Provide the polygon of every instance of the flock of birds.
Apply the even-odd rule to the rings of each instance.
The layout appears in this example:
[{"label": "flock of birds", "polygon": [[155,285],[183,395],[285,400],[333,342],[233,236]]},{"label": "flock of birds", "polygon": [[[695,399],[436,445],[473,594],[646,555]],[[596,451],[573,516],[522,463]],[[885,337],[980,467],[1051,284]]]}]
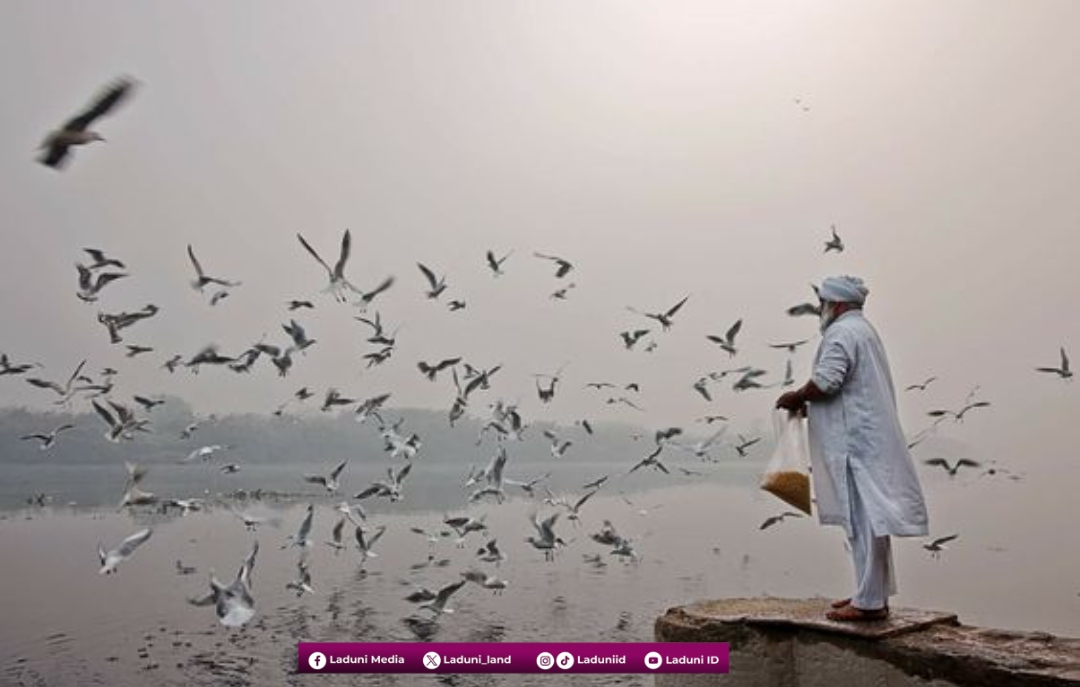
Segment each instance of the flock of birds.
[{"label": "flock of birds", "polygon": [[[676,449],[703,462],[714,461],[729,428],[725,424],[699,442],[684,441],[682,427],[665,427],[652,432],[650,450],[619,475],[603,475],[582,486],[582,493],[571,498],[556,496],[544,483],[550,475],[507,477],[510,447],[529,427],[516,405],[499,398],[490,404],[476,443],[492,435],[498,448],[484,469],[471,468],[463,483],[469,491],[462,505],[506,502],[510,488],[537,502],[529,517],[531,529],[523,541],[550,562],[568,543],[558,532],[561,517],[578,524],[584,507],[609,482],[645,469],[670,474],[664,451]],[[359,424],[376,421],[389,459],[385,479],[376,480],[333,509],[338,515],[326,544],[336,552],[345,551],[347,526],[361,567],[378,554],[374,550],[387,528],[369,526],[361,502],[371,498],[398,502],[422,451],[422,438],[388,419],[389,392],[361,400],[330,387],[322,395],[321,412],[351,411]],[[68,405],[77,399],[87,400],[105,426],[104,437],[114,443],[134,440],[140,433],[153,432],[150,415],[163,401],[143,395],[133,396],[133,405],[119,399],[114,390],[119,371],[108,367],[96,378],[86,373],[85,359],[61,382],[45,378],[38,363],[18,362],[0,353],[0,377],[24,376],[26,383],[54,394],[58,405]],[[174,354],[161,365],[170,374],[182,367],[197,375],[205,365],[248,374],[264,357],[282,378],[318,343],[293,314],[317,307],[311,299],[288,300],[289,321],[281,326],[286,338],[278,342],[259,340],[242,352],[227,355],[212,344],[190,355]],[[397,330],[391,330],[373,308],[379,296],[396,285],[395,276],[389,275],[365,291],[346,276],[353,236],[345,229],[332,267],[302,234],[296,234],[301,249],[321,266],[327,282],[323,291],[339,303],[351,303],[354,318],[372,330],[366,341],[376,348],[363,356],[368,368],[388,362],[397,345]],[[87,109],[67,121],[43,141],[40,162],[58,170],[71,160],[73,148],[105,139],[89,127],[114,110],[132,94],[134,82],[125,78],[107,88]],[[502,365],[483,367],[454,357],[417,363],[418,372],[433,383],[450,376],[448,421],[451,428],[475,404],[477,395],[489,390]],[[197,606],[213,606],[221,625],[241,627],[255,615],[252,581],[259,546],[256,540],[232,579],[224,582],[211,575],[207,594],[189,600]],[[769,383],[766,369],[745,365],[704,374],[688,386],[707,403],[713,402],[716,386],[728,380],[734,393],[794,385],[792,358],[810,339],[768,344],[789,354],[782,377]],[[100,303],[112,283],[130,276],[127,265],[100,248],[85,248],[87,259],[77,265],[77,298],[87,303]],[[406,598],[435,617],[452,612],[448,601],[469,582],[498,594],[510,584],[493,573],[473,566],[436,590],[419,588]],[[617,333],[623,349],[651,351],[659,345],[654,331],[668,332],[688,301],[689,295],[661,310],[626,308],[649,322]],[[314,540],[315,504],[310,503],[298,528],[281,547],[299,549],[296,578],[286,587],[300,596],[314,592],[309,551],[321,543]],[[149,303],[137,311],[99,312],[97,319],[114,345],[124,344],[127,358],[151,354],[154,347],[126,343],[124,336],[141,321],[160,315],[160,308]],[[131,463],[119,508],[160,507],[196,511],[206,505],[198,498],[162,498],[141,488],[147,469]],[[190,244],[186,252],[193,271],[191,286],[216,307],[243,283],[210,272]],[[451,536],[463,547],[472,533],[482,538],[487,532],[486,516],[447,516],[441,531],[411,530],[433,542]],[[111,574],[152,538],[152,527],[136,532],[108,551],[99,544],[100,574]],[[467,308],[466,300],[449,298],[447,277],[419,262],[422,295],[454,312]],[[641,559],[634,542],[607,520],[589,538],[628,562]],[[991,405],[972,393],[959,408],[930,410],[933,425],[914,437],[911,449],[946,419],[960,424],[968,413]],[[639,386],[599,381],[585,386],[608,394],[606,404],[641,409]],[[536,251],[534,258],[551,262],[558,285],[550,298],[565,299],[575,284],[566,280],[576,269],[570,259]],[[733,359],[740,353],[742,318],[706,340]],[[324,474],[303,474],[303,482],[319,486],[328,497],[338,497],[346,460]],[[536,395],[544,405],[554,400],[566,365],[551,373],[534,375]],[[553,461],[565,460],[579,442],[550,429],[544,431]],[[476,550],[476,562],[497,565],[507,557],[497,540],[488,536]],[[69,423],[21,437],[48,451],[73,424]],[[983,467],[969,458],[951,462],[939,457],[924,461],[954,476],[962,469]],[[500,255],[488,249],[484,261],[494,279],[504,274],[513,251]],[[194,449],[182,462],[206,462],[230,447],[214,445]],[[277,415],[318,395],[304,386],[273,412]],[[739,436],[726,445],[743,458],[763,438]],[[1038,371],[1071,380],[1070,361],[1062,347],[1059,367],[1038,367]],[[786,309],[792,317],[821,315],[818,298]],[[267,519],[233,509],[248,531],[256,531]],[[844,252],[845,245],[834,225],[823,252]],[[788,511],[768,518],[759,526],[763,531],[801,514]],[[933,540],[924,547],[936,557],[957,534]],[[712,414],[698,419],[704,424],[728,423],[727,416]],[[905,389],[925,392],[936,377]],[[579,420],[585,438],[594,432],[589,420]],[[222,472],[235,473],[242,467],[232,462],[221,467]],[[183,432],[187,439],[198,429],[197,422]],[[703,474],[686,467],[676,466],[685,475]],[[178,572],[192,571],[177,560]],[[541,516],[540,504],[553,510]]]}]

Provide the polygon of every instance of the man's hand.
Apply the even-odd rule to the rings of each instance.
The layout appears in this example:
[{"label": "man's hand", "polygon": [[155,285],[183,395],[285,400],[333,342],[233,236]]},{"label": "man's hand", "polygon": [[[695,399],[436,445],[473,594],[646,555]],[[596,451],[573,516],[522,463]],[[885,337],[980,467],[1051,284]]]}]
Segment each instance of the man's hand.
[{"label": "man's hand", "polygon": [[775,407],[785,409],[792,413],[800,413],[804,412],[806,402],[800,389],[782,394],[777,400]]}]

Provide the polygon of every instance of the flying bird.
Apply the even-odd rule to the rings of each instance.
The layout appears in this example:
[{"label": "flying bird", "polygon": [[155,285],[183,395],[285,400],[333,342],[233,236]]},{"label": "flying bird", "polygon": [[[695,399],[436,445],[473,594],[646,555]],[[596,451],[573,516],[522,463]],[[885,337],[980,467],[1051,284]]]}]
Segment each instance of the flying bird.
[{"label": "flying bird", "polygon": [[89,267],[90,271],[111,266],[121,270],[127,269],[125,264],[119,260],[107,256],[103,250],[92,248],[83,248],[83,251],[92,258],[93,262]]},{"label": "flying bird", "polygon": [[786,517],[803,517],[802,514],[792,511],[788,511],[778,515],[769,517],[760,525],[759,530],[764,530],[783,521]]},{"label": "flying bird", "polygon": [[99,292],[108,284],[119,279],[129,276],[126,272],[101,272],[96,275],[96,279],[91,267],[76,263],[76,268],[78,272],[78,283],[79,289],[76,294],[79,299],[88,303],[97,301]]},{"label": "flying bird", "polygon": [[343,461],[332,470],[328,476],[311,474],[305,474],[303,478],[305,482],[323,485],[327,492],[331,493],[335,493],[339,487],[338,478],[345,467],[348,461]]},{"label": "flying bird", "polygon": [[215,579],[212,572],[210,576],[211,591],[203,597],[187,599],[190,604],[198,606],[214,605],[216,614],[221,624],[227,627],[240,627],[249,621],[255,614],[254,600],[250,592],[251,578],[259,543],[256,541],[251,552],[244,560],[234,580],[227,586]]},{"label": "flying bird", "polygon": [[768,344],[770,348],[781,349],[786,349],[790,354],[794,354],[799,346],[807,343],[810,339],[805,339],[803,340],[774,344]]},{"label": "flying bird", "polygon": [[628,351],[634,348],[634,347],[642,337],[648,334],[651,331],[647,329],[641,329],[637,330],[620,332],[620,337],[622,338],[624,346]]},{"label": "flying bird", "polygon": [[737,351],[735,344],[735,338],[742,326],[742,319],[738,319],[727,331],[723,337],[716,335],[707,335],[706,338],[710,341],[719,344],[721,349],[729,353],[729,356],[734,356]]},{"label": "flying bird", "polygon": [[287,302],[287,306],[289,311],[294,311],[302,308],[313,309],[314,305],[312,302],[304,300],[291,300]]},{"label": "flying bird", "polygon": [[418,362],[418,368],[423,375],[430,381],[435,381],[436,375],[440,372],[461,362],[462,358],[458,357],[444,359],[436,363],[432,364],[422,361]]},{"label": "flying bird", "polygon": [[958,534],[951,535],[935,539],[929,543],[923,545],[923,548],[931,553],[931,557],[936,559],[940,558],[941,552],[946,549],[943,545],[958,538]]},{"label": "flying bird", "polygon": [[358,294],[363,293],[348,281],[344,273],[345,267],[350,255],[351,245],[351,233],[347,228],[343,235],[340,248],[339,259],[332,270],[328,265],[299,232],[297,236],[302,245],[319,263],[327,272],[329,283],[324,291],[332,294],[340,302],[346,302],[345,290]]},{"label": "flying bird", "polygon": [[628,307],[630,311],[658,321],[661,325],[664,331],[669,330],[673,323],[673,317],[683,306],[688,301],[689,294],[680,301],[666,311],[658,313],[648,313]]},{"label": "flying bird", "polygon": [[1073,373],[1070,368],[1070,362],[1065,351],[1064,347],[1061,347],[1060,352],[1061,363],[1059,368],[1047,367],[1037,367],[1036,371],[1047,373],[1052,373],[1057,375],[1062,379],[1069,380],[1073,377]]},{"label": "flying bird", "polygon": [[358,289],[356,291],[361,298],[353,304],[362,312],[366,312],[367,308],[377,296],[386,291],[395,283],[395,277],[390,276],[386,278],[370,292],[364,292]]},{"label": "flying bird", "polygon": [[955,477],[958,470],[962,467],[981,467],[981,463],[976,461],[964,458],[957,460],[955,464],[950,465],[946,459],[937,457],[923,461],[926,465],[942,467],[950,477]]},{"label": "flying bird", "polygon": [[564,278],[573,268],[573,264],[566,260],[558,256],[543,254],[538,252],[534,252],[535,257],[552,261],[556,264],[556,271],[555,276],[558,278]]},{"label": "flying bird", "polygon": [[910,391],[914,390],[925,391],[928,386],[938,378],[935,376],[931,376],[923,382],[919,384],[913,384],[906,387],[904,391]]},{"label": "flying bird", "polygon": [[757,437],[748,440],[741,435],[737,435],[739,439],[739,443],[734,446],[739,456],[745,458],[747,454],[746,450],[751,446],[761,441],[761,437]]},{"label": "flying bird", "polygon": [[134,87],[134,82],[128,78],[122,78],[103,90],[88,108],[69,120],[58,129],[50,133],[38,148],[45,151],[38,160],[43,164],[54,169],[62,169],[69,155],[69,147],[85,145],[95,141],[105,141],[104,137],[88,128],[99,118],[109,113],[129,96]]},{"label": "flying bird", "polygon": [[837,232],[835,225],[831,225],[831,231],[832,235],[830,240],[825,243],[825,248],[824,252],[827,253],[831,251],[842,252],[845,247],[843,242]]},{"label": "flying bird", "polygon": [[488,267],[491,269],[493,276],[497,277],[503,274],[502,267],[503,263],[513,254],[512,250],[501,258],[497,259],[492,251],[488,250],[486,253],[486,259]]},{"label": "flying bird", "polygon": [[194,268],[196,273],[196,279],[190,283],[194,289],[200,292],[204,290],[207,285],[214,284],[227,288],[232,287],[239,286],[241,282],[234,282],[219,278],[208,276],[195,255],[191,244],[187,244],[187,251],[188,257]]},{"label": "flying bird", "polygon": [[453,609],[445,607],[451,596],[459,590],[466,584],[468,580],[463,579],[457,582],[449,584],[441,588],[437,593],[435,599],[423,604],[418,607],[421,609],[430,610],[437,617],[445,613],[454,613]]},{"label": "flying bird", "polygon": [[136,549],[148,540],[152,534],[152,528],[146,528],[124,539],[119,546],[107,552],[103,548],[101,544],[98,545],[98,554],[101,566],[99,574],[104,575],[116,572],[118,566],[132,555]]},{"label": "flying bird", "polygon": [[418,262],[417,266],[427,281],[429,286],[428,290],[424,291],[428,299],[437,299],[447,287],[445,276],[437,277],[432,270],[423,264]]},{"label": "flying bird", "polygon": [[53,446],[59,434],[64,431],[75,428],[74,424],[67,423],[59,426],[47,433],[35,433],[22,436],[20,440],[37,440],[41,442],[39,447],[42,451],[47,450]]}]

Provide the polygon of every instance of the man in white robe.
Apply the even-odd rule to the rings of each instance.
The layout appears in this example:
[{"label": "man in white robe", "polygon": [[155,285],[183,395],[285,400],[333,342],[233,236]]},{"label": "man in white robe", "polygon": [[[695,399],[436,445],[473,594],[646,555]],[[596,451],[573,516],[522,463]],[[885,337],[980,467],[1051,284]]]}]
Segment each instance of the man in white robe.
[{"label": "man in white robe", "polygon": [[854,560],[856,588],[851,598],[835,602],[828,618],[845,621],[880,620],[888,616],[888,597],[896,593],[890,536],[927,536],[928,518],[923,493],[900,425],[893,382],[882,341],[861,310],[869,290],[857,277],[842,276],[825,279],[820,290],[822,340],[817,352],[810,380],[802,388],[781,395],[775,406],[807,415],[813,482],[820,523],[845,527]]}]

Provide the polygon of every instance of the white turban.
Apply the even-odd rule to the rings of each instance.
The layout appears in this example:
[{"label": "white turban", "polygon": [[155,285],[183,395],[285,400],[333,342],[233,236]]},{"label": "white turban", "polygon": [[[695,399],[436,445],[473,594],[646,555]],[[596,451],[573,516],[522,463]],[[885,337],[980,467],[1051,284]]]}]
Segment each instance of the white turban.
[{"label": "white turban", "polygon": [[860,305],[864,303],[869,291],[861,279],[857,277],[844,275],[826,278],[823,282],[818,295],[822,301],[854,303]]}]

